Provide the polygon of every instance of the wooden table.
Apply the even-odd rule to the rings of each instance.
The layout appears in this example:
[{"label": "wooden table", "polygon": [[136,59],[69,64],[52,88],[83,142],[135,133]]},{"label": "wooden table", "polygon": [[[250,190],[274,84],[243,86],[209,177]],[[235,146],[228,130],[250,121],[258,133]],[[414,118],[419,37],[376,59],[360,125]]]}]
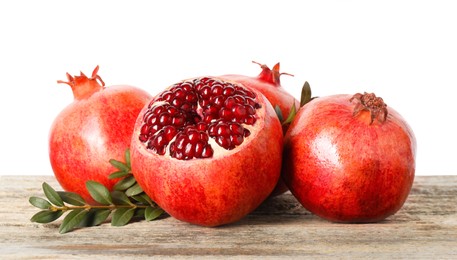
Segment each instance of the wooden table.
[{"label": "wooden table", "polygon": [[184,223],[169,217],[150,222],[135,222],[122,227],[113,227],[108,223],[95,227],[81,229],[62,235],[57,232],[61,219],[55,223],[43,224],[31,223],[29,218],[39,210],[28,203],[29,196],[45,197],[40,186],[45,181],[55,188],[60,189],[55,179],[51,176],[0,176],[0,259],[64,259],[92,257],[97,259],[104,258],[114,259],[121,257],[138,259],[151,257],[202,258],[230,257],[235,258],[299,258],[390,259],[415,259],[419,258],[442,259],[457,259],[457,176],[416,177],[412,192],[403,208],[395,215],[382,222],[374,224],[336,224],[321,219],[304,210],[291,194],[287,193],[267,201],[257,210],[238,223],[216,228],[205,228]]}]

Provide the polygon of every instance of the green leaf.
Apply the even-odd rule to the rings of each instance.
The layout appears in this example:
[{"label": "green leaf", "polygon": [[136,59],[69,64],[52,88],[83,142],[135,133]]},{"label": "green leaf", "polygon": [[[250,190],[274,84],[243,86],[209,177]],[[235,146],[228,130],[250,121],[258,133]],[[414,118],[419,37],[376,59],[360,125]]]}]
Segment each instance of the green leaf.
[{"label": "green leaf", "polygon": [[125,178],[116,183],[113,188],[115,189],[113,190],[117,190],[121,191],[126,190],[136,183],[136,178],[135,180],[134,176],[129,176]]},{"label": "green leaf", "polygon": [[119,205],[133,205],[130,200],[127,196],[126,194],[121,191],[112,191],[111,194],[111,196],[113,200],[114,204]]},{"label": "green leaf", "polygon": [[43,223],[49,223],[54,221],[60,217],[63,213],[63,211],[56,211],[46,210],[42,210],[32,216],[31,220],[32,222]]},{"label": "green leaf", "polygon": [[114,159],[110,159],[109,162],[111,165],[115,167],[121,171],[128,172],[130,171],[130,168],[125,164],[124,163]]},{"label": "green leaf", "polygon": [[30,203],[34,206],[41,209],[49,209],[52,205],[46,200],[39,197],[30,197],[29,200]]},{"label": "green leaf", "polygon": [[49,200],[52,203],[57,206],[64,206],[63,200],[62,199],[59,195],[50,185],[45,182],[42,185],[43,190],[46,196]]},{"label": "green leaf", "polygon": [[88,211],[84,209],[75,209],[70,212],[64,219],[62,223],[59,228],[59,233],[63,234],[71,230],[80,224],[83,220],[86,215],[87,215]]},{"label": "green leaf", "polygon": [[136,195],[137,195],[143,192],[143,190],[139,184],[138,183],[134,183],[136,184],[134,185],[125,191],[125,194],[130,197]]},{"label": "green leaf", "polygon": [[282,124],[284,125],[292,122],[296,114],[296,112],[295,101],[293,105],[292,105],[291,109],[287,118]]},{"label": "green leaf", "polygon": [[111,225],[114,226],[123,226],[127,224],[132,218],[133,217],[135,212],[135,208],[118,208],[118,209],[114,211],[112,218]]},{"label": "green leaf", "polygon": [[145,215],[144,216],[146,220],[146,221],[150,221],[155,219],[162,215],[164,212],[164,210],[160,208],[147,207],[145,211]]},{"label": "green leaf", "polygon": [[99,203],[106,205],[113,204],[112,199],[110,195],[110,193],[108,189],[100,183],[93,181],[87,181],[86,183],[86,187],[90,194],[93,199]]},{"label": "green leaf", "polygon": [[140,194],[132,196],[131,197],[138,202],[146,204],[152,205],[154,204],[151,198],[145,193],[140,193]]},{"label": "green leaf", "polygon": [[283,122],[284,118],[281,110],[279,106],[277,104],[275,107],[275,111],[280,122]]},{"label": "green leaf", "polygon": [[65,202],[69,204],[78,206],[82,206],[86,204],[86,202],[79,194],[71,192],[65,192],[59,191],[57,192],[63,200]]},{"label": "green leaf", "polygon": [[303,106],[310,101],[311,101],[311,98],[312,94],[311,89],[309,83],[306,81],[303,86],[302,89],[301,93],[300,106],[301,107]]},{"label": "green leaf", "polygon": [[128,147],[125,151],[124,157],[126,166],[129,168],[129,172],[131,169],[130,153],[130,149]]},{"label": "green leaf", "polygon": [[91,209],[80,224],[77,226],[82,227],[87,227],[96,226],[101,224],[107,219],[111,212],[111,210],[109,209]]},{"label": "green leaf", "polygon": [[137,208],[135,211],[135,213],[133,217],[134,218],[139,218],[144,219],[145,215],[145,208]]},{"label": "green leaf", "polygon": [[111,173],[108,177],[109,179],[113,179],[125,177],[126,176],[131,175],[131,173],[123,171],[115,171],[117,172]]}]

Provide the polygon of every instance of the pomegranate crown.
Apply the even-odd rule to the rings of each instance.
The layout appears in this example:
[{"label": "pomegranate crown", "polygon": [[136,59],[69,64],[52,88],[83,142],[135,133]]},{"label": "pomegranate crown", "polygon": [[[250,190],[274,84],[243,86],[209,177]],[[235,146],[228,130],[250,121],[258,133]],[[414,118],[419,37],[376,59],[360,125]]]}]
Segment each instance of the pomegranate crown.
[{"label": "pomegranate crown", "polygon": [[387,106],[381,97],[377,97],[374,93],[370,93],[364,92],[364,94],[357,93],[351,97],[349,101],[351,102],[355,99],[357,102],[354,108],[353,113],[354,117],[363,111],[369,111],[371,118],[370,125],[374,122],[375,118],[378,122],[383,123],[386,121],[388,113]]},{"label": "pomegranate crown", "polygon": [[267,82],[279,87],[280,85],[280,76],[282,75],[286,75],[293,76],[292,74],[286,73],[281,73],[280,70],[280,64],[279,62],[274,65],[272,69],[271,69],[266,65],[255,61],[251,61],[256,64],[257,64],[261,67],[262,71],[261,72],[258,76],[258,79],[263,80],[261,81]]},{"label": "pomegranate crown", "polygon": [[68,81],[58,80],[57,83],[63,83],[68,85],[72,88],[73,94],[75,99],[79,100],[84,99],[90,97],[94,93],[104,89],[105,84],[102,79],[98,74],[99,66],[97,65],[93,71],[90,78],[86,76],[82,71],[79,76],[75,75],[74,77],[67,72],[66,74]]}]

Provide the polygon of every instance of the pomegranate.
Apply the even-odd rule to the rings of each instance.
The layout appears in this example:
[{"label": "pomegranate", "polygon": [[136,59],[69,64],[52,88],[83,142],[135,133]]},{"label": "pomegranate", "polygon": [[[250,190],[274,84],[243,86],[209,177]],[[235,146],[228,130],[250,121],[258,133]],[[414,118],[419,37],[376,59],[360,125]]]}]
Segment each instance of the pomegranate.
[{"label": "pomegranate", "polygon": [[412,186],[415,170],[416,141],[412,130],[398,112],[384,104],[383,99],[373,94],[366,93],[352,95],[336,95],[319,98],[300,108],[285,137],[283,175],[285,181],[292,193],[307,210],[323,218],[338,222],[375,222],[380,221],[397,212],[405,202]]},{"label": "pomegranate", "polygon": [[78,193],[87,201],[94,202],[85,187],[86,181],[91,180],[99,182],[111,189],[116,180],[109,180],[108,175],[116,170],[108,161],[113,158],[123,158],[125,149],[129,147],[134,125],[138,114],[151,98],[149,94],[142,90],[131,86],[124,85],[105,87],[101,77],[97,74],[100,67],[96,66],[90,78],[83,74],[74,77],[67,73],[68,82],[58,81],[69,85],[72,89],[75,100],[70,104],[57,116],[50,130],[49,143],[49,154],[51,166],[58,181],[65,190]]},{"label": "pomegranate", "polygon": [[[296,109],[300,107],[300,102],[296,99],[281,86],[280,81],[280,75],[292,75],[290,74],[280,72],[280,63],[275,64],[271,70],[267,65],[265,65],[252,61],[261,67],[261,72],[257,77],[253,77],[241,75],[232,74],[221,76],[221,78],[234,81],[242,84],[248,87],[253,88],[261,92],[275,108],[279,108],[284,119],[288,118],[290,112],[294,105]],[[288,190],[287,186],[284,183],[281,178],[280,178],[271,196],[276,196],[282,194]],[[283,133],[285,134],[290,124],[286,122],[283,126]]]},{"label": "pomegranate", "polygon": [[176,83],[157,95],[141,112],[136,123],[131,146],[131,165],[134,176],[142,188],[159,206],[176,219],[203,226],[217,226],[237,221],[249,213],[268,197],[278,181],[281,168],[283,140],[281,125],[272,106],[262,94],[254,89],[250,89],[242,84],[225,80],[215,77],[200,77]]}]

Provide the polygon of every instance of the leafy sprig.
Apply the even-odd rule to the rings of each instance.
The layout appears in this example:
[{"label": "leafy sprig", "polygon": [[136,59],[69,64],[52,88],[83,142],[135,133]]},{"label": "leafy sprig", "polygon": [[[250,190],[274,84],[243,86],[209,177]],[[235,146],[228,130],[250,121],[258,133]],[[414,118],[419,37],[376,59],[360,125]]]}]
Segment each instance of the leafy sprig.
[{"label": "leafy sprig", "polygon": [[109,191],[103,184],[95,181],[86,181],[86,187],[90,195],[99,205],[92,205],[88,203],[77,193],[61,191],[57,191],[45,182],[41,185],[47,199],[36,197],[30,197],[29,202],[34,206],[42,210],[32,216],[31,221],[39,223],[49,223],[59,219],[62,215],[66,214],[59,228],[61,234],[71,231],[77,228],[95,226],[102,224],[111,216],[111,226],[123,226],[129,223],[132,219],[137,218],[144,219],[147,221],[155,220],[165,212],[153,202],[146,194],[139,185],[131,172],[130,157],[130,152],[128,148],[125,152],[125,163],[111,158],[109,163],[119,170],[109,175],[108,179],[121,179],[113,186],[113,191]]}]

